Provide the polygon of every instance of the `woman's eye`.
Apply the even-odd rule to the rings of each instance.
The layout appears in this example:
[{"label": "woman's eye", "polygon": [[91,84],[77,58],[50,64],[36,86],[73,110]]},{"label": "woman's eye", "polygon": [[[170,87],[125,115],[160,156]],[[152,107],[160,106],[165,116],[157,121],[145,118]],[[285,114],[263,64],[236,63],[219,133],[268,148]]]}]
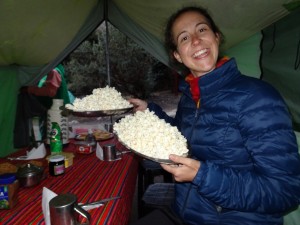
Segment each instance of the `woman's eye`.
[{"label": "woman's eye", "polygon": [[203,32],[207,29],[204,28],[201,28],[200,27],[199,32]]},{"label": "woman's eye", "polygon": [[188,36],[183,36],[180,38],[180,42],[184,42],[188,40]]}]

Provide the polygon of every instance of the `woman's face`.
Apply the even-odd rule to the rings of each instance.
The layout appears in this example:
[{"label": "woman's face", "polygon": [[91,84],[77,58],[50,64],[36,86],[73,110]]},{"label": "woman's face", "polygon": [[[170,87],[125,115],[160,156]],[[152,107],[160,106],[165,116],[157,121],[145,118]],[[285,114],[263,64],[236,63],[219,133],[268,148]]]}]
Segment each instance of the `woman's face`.
[{"label": "woman's face", "polygon": [[173,53],[175,58],[181,63],[188,67],[193,75],[197,77],[201,76],[211,71],[216,67],[216,63],[218,58],[219,50],[219,35],[214,33],[210,27],[204,16],[196,12],[191,11],[185,13],[178,17],[176,21],[174,22],[172,31],[173,33],[173,37],[177,46],[177,50]]}]

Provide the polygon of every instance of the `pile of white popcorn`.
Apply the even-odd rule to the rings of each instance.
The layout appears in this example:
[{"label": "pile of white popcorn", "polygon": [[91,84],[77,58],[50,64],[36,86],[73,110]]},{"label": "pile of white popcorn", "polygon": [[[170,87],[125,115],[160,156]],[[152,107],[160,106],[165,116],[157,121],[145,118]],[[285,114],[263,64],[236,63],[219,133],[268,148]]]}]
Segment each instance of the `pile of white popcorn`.
[{"label": "pile of white popcorn", "polygon": [[113,87],[105,86],[107,87],[102,88],[98,88],[94,89],[91,95],[88,95],[80,99],[81,98],[75,98],[73,104],[66,104],[66,108],[71,110],[80,112],[81,111],[95,111],[108,110],[123,109],[132,107],[132,106],[127,100],[122,97],[120,92],[119,92]]},{"label": "pile of white popcorn", "polygon": [[132,115],[128,115],[122,119],[117,123],[115,123],[113,127],[115,132],[120,140],[122,142],[128,147],[133,150],[146,156],[151,157],[157,159],[168,159],[170,154],[174,154],[182,156],[186,156],[188,152],[187,145],[187,141],[183,135],[178,131],[177,127],[172,126],[161,119],[147,109],[143,112],[139,111]]}]

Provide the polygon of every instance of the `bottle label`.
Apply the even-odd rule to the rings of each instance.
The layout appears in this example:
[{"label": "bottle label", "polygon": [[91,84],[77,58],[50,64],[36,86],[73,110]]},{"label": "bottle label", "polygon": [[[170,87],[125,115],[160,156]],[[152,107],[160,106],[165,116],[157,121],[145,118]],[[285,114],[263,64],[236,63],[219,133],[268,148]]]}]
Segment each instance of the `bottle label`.
[{"label": "bottle label", "polygon": [[9,203],[8,190],[8,186],[6,185],[2,186],[0,186],[0,209],[9,209]]},{"label": "bottle label", "polygon": [[52,127],[50,135],[50,147],[51,153],[58,153],[62,152],[62,146],[61,135],[61,131],[59,126],[58,123],[54,122],[52,123]]},{"label": "bottle label", "polygon": [[93,146],[82,145],[78,145],[76,148],[77,152],[83,154],[89,154],[93,152]]},{"label": "bottle label", "polygon": [[65,169],[65,168],[64,164],[60,165],[55,165],[54,168],[54,175],[59,175],[64,173]]}]

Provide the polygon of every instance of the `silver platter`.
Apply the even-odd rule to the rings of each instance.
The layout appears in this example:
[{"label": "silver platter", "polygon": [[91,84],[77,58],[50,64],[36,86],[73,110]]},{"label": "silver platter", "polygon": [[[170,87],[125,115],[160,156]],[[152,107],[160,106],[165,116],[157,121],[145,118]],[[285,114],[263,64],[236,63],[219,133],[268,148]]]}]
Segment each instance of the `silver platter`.
[{"label": "silver platter", "polygon": [[[131,151],[137,155],[143,158],[148,159],[155,162],[163,164],[168,164],[172,165],[177,164],[172,161],[168,159],[161,159],[148,156],[141,153],[131,148],[127,145],[121,140],[119,139],[121,138],[118,138],[119,142]],[[184,155],[181,156],[188,157],[188,153],[187,153]],[[117,135],[117,132],[114,133]]]},{"label": "silver platter", "polygon": [[110,116],[119,115],[127,113],[131,111],[132,111],[133,107],[129,107],[131,108],[116,109],[112,110],[108,110],[90,111],[77,111],[71,110],[69,109],[74,116],[83,117],[95,117]]}]

